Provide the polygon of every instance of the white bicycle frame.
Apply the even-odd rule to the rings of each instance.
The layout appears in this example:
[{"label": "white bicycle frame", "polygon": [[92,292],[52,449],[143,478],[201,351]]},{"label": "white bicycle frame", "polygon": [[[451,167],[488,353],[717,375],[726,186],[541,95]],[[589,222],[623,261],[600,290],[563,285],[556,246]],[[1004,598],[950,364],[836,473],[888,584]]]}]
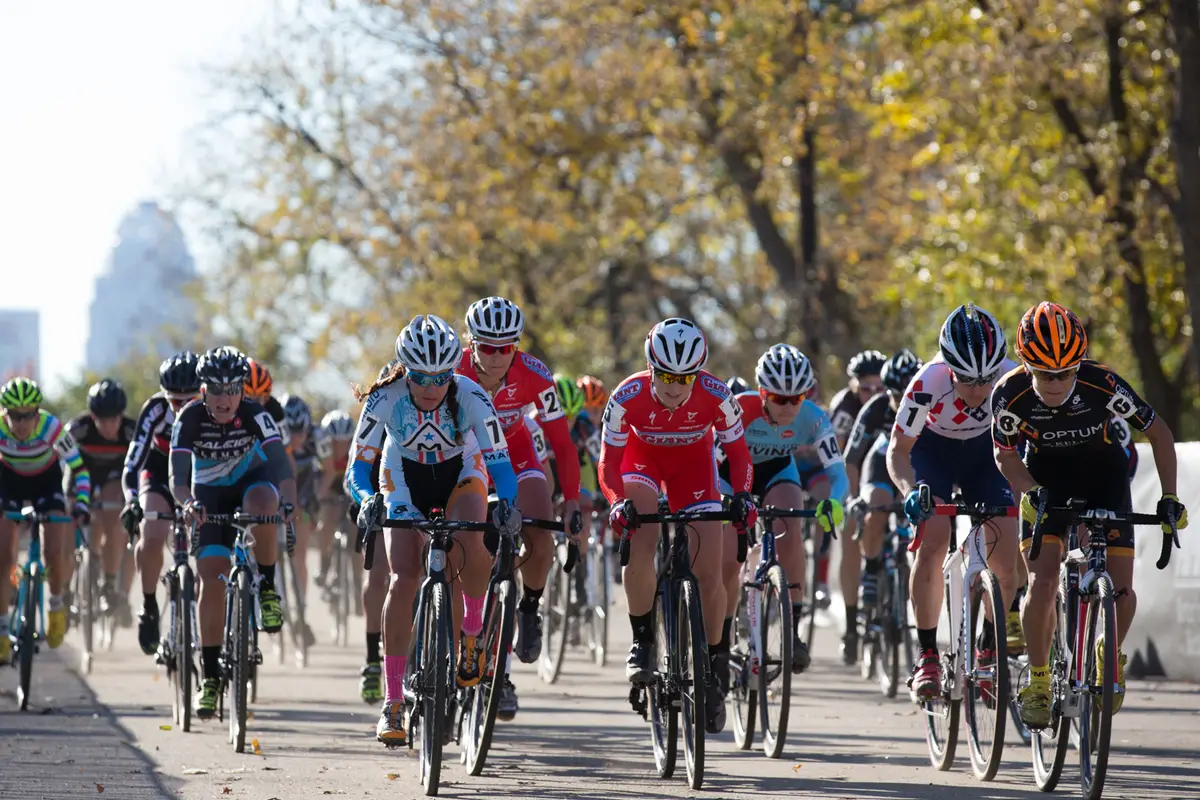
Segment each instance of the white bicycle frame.
[{"label": "white bicycle frame", "polygon": [[[951,700],[961,700],[963,696],[963,685],[967,674],[966,665],[971,656],[970,637],[974,624],[971,614],[969,595],[964,588],[972,586],[977,578],[987,567],[985,536],[985,525],[975,525],[958,549],[946,556],[943,567],[946,612],[949,616],[950,644],[945,654],[953,665],[954,674],[947,673],[943,680],[949,682]],[[979,678],[983,674],[976,672],[974,677]]]}]

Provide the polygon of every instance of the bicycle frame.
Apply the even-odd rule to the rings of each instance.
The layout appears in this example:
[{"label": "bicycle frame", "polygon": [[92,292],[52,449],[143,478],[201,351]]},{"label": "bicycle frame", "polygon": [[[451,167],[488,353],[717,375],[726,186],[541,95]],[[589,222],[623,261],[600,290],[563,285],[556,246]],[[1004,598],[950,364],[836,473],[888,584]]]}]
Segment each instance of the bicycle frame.
[{"label": "bicycle frame", "polygon": [[[25,606],[27,595],[26,577],[33,577],[31,585],[36,593],[35,605],[37,610],[34,634],[35,641],[45,640],[45,601],[43,585],[46,571],[42,558],[41,527],[47,523],[72,523],[72,517],[44,512],[37,512],[31,507],[24,507],[21,512],[5,512],[4,517],[19,524],[28,524],[30,528],[30,540],[25,563],[20,566],[21,579],[19,583],[16,604],[10,616],[9,637],[14,647],[18,645],[25,621],[22,612]],[[77,542],[80,535],[77,530]]]}]

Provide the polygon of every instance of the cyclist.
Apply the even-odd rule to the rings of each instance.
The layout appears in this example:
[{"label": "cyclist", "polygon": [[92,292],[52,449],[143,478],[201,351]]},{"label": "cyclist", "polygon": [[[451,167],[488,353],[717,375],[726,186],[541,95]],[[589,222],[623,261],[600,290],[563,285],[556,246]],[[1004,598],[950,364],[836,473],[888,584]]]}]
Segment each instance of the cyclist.
[{"label": "cyclist", "polygon": [[[910,682],[914,702],[923,703],[940,692],[940,669],[936,637],[943,596],[942,565],[949,541],[950,522],[948,517],[931,517],[921,506],[918,485],[927,484],[936,503],[948,502],[955,484],[961,489],[965,502],[999,506],[1013,504],[1011,486],[997,468],[991,454],[991,408],[987,401],[996,379],[1017,365],[1005,356],[1007,344],[1002,328],[992,315],[970,303],[956,308],[946,319],[939,334],[939,353],[916,373],[901,402],[887,453],[888,472],[905,500],[905,513],[914,526],[925,522],[912,570],[910,591],[921,652]],[[1017,534],[1015,520],[999,517],[988,525],[995,542],[989,545],[988,565],[996,575],[1004,598],[1011,604],[1015,599]]]},{"label": "cyclist", "polygon": [[[517,535],[522,521],[515,507],[517,485],[501,423],[488,395],[476,382],[454,371],[461,363],[462,349],[458,336],[446,322],[434,315],[417,315],[395,341],[398,362],[382,380],[357,393],[365,403],[352,445],[347,483],[351,496],[361,504],[357,522],[369,531],[382,519],[420,519],[434,508],[443,508],[448,519],[483,521],[487,513],[487,475],[493,479],[500,499],[492,519],[505,534]],[[392,578],[383,610],[385,683],[386,695],[376,733],[379,741],[397,746],[405,741],[403,681],[411,637],[413,605],[423,566],[422,551],[424,537],[402,529],[384,529],[384,540]],[[492,561],[479,532],[456,534],[455,543],[462,548],[462,565],[454,582],[464,599],[463,639],[481,634],[483,607]],[[459,662],[459,678],[478,683],[485,654],[472,646],[472,663]],[[377,455],[382,450],[380,480],[387,495],[377,495],[370,474]]]},{"label": "cyclist", "polygon": [[[658,506],[660,488],[665,484],[668,502],[673,511],[720,511],[722,504],[716,481],[713,429],[731,464],[732,512],[738,524],[753,526],[757,513],[750,495],[754,470],[743,434],[742,409],[725,384],[703,369],[708,353],[705,335],[692,321],[670,317],[652,327],[643,346],[648,368],[625,379],[611,395],[604,417],[600,472],[601,486],[611,506],[610,521],[616,536],[636,532],[638,512],[653,513]],[[634,684],[645,684],[651,680],[654,635],[652,613],[656,584],[655,562],[656,535],[633,535],[623,581],[633,635],[625,676]],[[692,526],[697,540],[690,551],[700,592],[706,639],[720,647],[726,603],[722,569],[722,531],[720,522],[697,522]],[[708,648],[714,662],[706,692],[709,732],[722,731],[725,719],[724,699],[719,682],[719,654]]]},{"label": "cyclist", "polygon": [[[89,518],[90,476],[73,439],[58,419],[41,407],[44,397],[38,385],[31,379],[16,376],[0,387],[0,474],[0,509],[18,512],[27,504],[39,512],[66,514],[66,502],[63,489],[63,463],[73,476],[74,502],[72,514],[77,524],[85,524]],[[67,611],[61,596],[71,570],[74,540],[69,523],[49,522],[41,527],[49,593],[46,634],[48,647],[56,648],[62,643],[67,627]],[[13,584],[8,578],[12,572],[17,543],[17,524],[12,520],[0,519],[0,590],[0,663],[8,663],[11,655],[8,634],[10,600]]]},{"label": "cyclist", "polygon": [[[886,393],[873,396],[861,409],[852,429],[845,454],[849,484],[859,490],[858,501],[870,507],[891,503],[896,495],[896,488],[887,472],[886,452],[897,409],[909,383],[924,364],[910,350],[904,349],[893,355],[882,367],[881,378]],[[843,663],[855,664],[859,647],[856,623],[861,575],[861,608],[871,608],[877,601],[878,572],[882,569],[882,545],[890,514],[869,510],[864,518],[861,544],[848,536],[843,544],[843,558],[840,573],[847,614],[842,646]]]},{"label": "cyclist", "polygon": [[159,645],[159,613],[156,591],[163,567],[163,548],[172,527],[168,520],[144,520],[143,510],[159,513],[169,513],[175,509],[174,497],[170,489],[169,472],[170,437],[176,414],[200,393],[200,381],[196,373],[198,358],[192,351],[183,351],[162,361],[159,368],[160,391],[145,400],[135,424],[135,433],[125,458],[122,480],[125,506],[121,512],[121,523],[131,535],[140,528],[141,537],[134,552],[143,594],[143,605],[138,620],[138,643],[146,655],[155,655]]},{"label": "cyclist", "polygon": [[590,375],[584,375],[576,380],[576,387],[583,393],[584,399],[583,411],[592,421],[597,423],[601,420],[609,395],[605,385],[600,379]]},{"label": "cyclist", "polygon": [[[1021,492],[1022,549],[1028,549],[1040,502],[1059,507],[1071,498],[1083,498],[1101,508],[1124,513],[1132,510],[1128,459],[1113,431],[1112,415],[1148,435],[1163,493],[1157,509],[1161,517],[1175,519],[1180,530],[1187,525],[1186,510],[1176,495],[1177,464],[1172,432],[1125,380],[1105,366],[1086,358],[1088,336],[1077,316],[1061,305],[1044,301],[1026,311],[1017,333],[1017,353],[1023,365],[1003,376],[992,395],[992,429],[996,462],[1015,490]],[[1049,652],[1055,625],[1055,597],[1058,589],[1063,530],[1052,517],[1043,520],[1044,540],[1038,559],[1027,561],[1030,584],[1021,613],[1030,665],[1030,683],[1019,696],[1022,720],[1032,728],[1046,727],[1051,719]],[[1108,534],[1108,569],[1116,591],[1118,650],[1116,681],[1121,690],[1114,696],[1114,712],[1123,705],[1125,654],[1119,650],[1136,614],[1136,595],[1133,588],[1134,534],[1131,525],[1114,524]],[[1099,648],[1096,655],[1098,677],[1104,673]],[[1023,460],[1016,448],[1019,443],[1026,445]]]},{"label": "cyclist", "polygon": [[[235,532],[231,527],[206,522],[207,513],[228,514],[240,509],[251,515],[281,515],[289,522],[296,504],[296,487],[290,463],[275,420],[259,403],[244,397],[244,386],[250,371],[246,356],[231,346],[211,349],[199,358],[195,372],[201,383],[200,396],[181,409],[173,426],[170,455],[170,482],[175,500],[189,523],[198,525],[193,541],[199,579],[198,610],[203,679],[196,701],[196,715],[201,719],[210,719],[216,711],[220,686],[220,656],[225,608],[225,588],[222,579],[228,575]],[[262,629],[269,633],[280,631],[283,621],[280,596],[274,585],[279,540],[274,525],[257,525],[251,530],[259,576],[259,604]]]},{"label": "cyclist", "polygon": [[285,423],[286,415],[281,403],[272,395],[273,381],[271,374],[266,366],[253,358],[245,357],[249,366],[249,370],[244,389],[244,394],[246,398],[262,405],[269,413],[278,428],[281,441],[286,448],[290,443],[290,430]]},{"label": "cyclist", "polygon": [[[88,410],[72,419],[66,429],[76,443],[91,479],[93,504],[100,502],[121,503],[121,483],[124,457],[133,437],[135,421],[126,415],[127,397],[121,384],[112,379],[104,379],[90,387],[87,402]],[[127,568],[119,585],[118,577],[126,551],[127,536],[122,535],[117,511],[95,509],[93,517],[91,550],[99,554],[102,570],[100,593],[101,608],[106,614],[111,609],[121,627],[131,626],[132,618],[128,596],[133,577],[132,569]]]},{"label": "cyclist", "polygon": [[[754,371],[758,392],[745,391],[734,396],[741,408],[745,439],[754,465],[753,495],[765,504],[788,508],[803,508],[804,498],[793,453],[798,446],[816,446],[836,498],[847,494],[847,476],[835,433],[824,410],[806,399],[815,382],[810,361],[797,347],[781,343],[772,346],[760,358]],[[793,613],[793,672],[801,673],[812,663],[808,648],[800,635],[807,565],[800,519],[784,519],[786,534],[777,539],[778,559],[790,581]],[[718,652],[727,655],[732,622],[741,592],[741,566],[736,559],[737,538],[732,526],[727,526],[723,564],[726,598],[724,626]],[[823,529],[829,526],[829,515],[840,525],[844,513],[838,499],[824,499],[817,505],[818,521]],[[727,458],[720,465],[722,494],[732,494],[728,479],[731,464]],[[721,660],[722,679],[727,686],[728,661]],[[735,377],[729,384],[742,383]]]},{"label": "cyclist", "polygon": [[[320,508],[317,487],[321,479],[319,451],[322,432],[320,428],[314,429],[311,409],[299,395],[286,394],[281,401],[285,418],[284,423],[289,433],[289,442],[286,449],[291,458],[295,477],[299,512],[294,524],[295,546],[290,561],[296,575],[296,584],[303,596],[307,595],[308,576],[307,555],[309,544],[319,519]],[[316,641],[311,628],[305,620],[303,634],[308,646]]]},{"label": "cyclist", "polygon": [[[345,481],[351,442],[355,423],[349,413],[341,410],[327,412],[321,423],[323,433],[317,442],[320,465],[319,497],[321,505],[319,528],[321,546],[319,571],[314,581],[318,587],[326,587],[334,533],[343,525],[350,502],[346,494]],[[384,376],[393,364],[388,364],[378,373]],[[356,518],[356,513],[349,516],[352,521]]]},{"label": "cyclist", "polygon": [[[540,422],[556,458],[564,497],[563,518],[571,521],[570,528],[577,532],[582,524],[579,512],[579,467],[562,404],[549,369],[539,359],[518,350],[524,327],[524,314],[512,301],[499,297],[487,297],[471,305],[465,317],[471,344],[464,351],[458,373],[479,383],[490,394],[500,420],[518,482],[518,502],[524,514],[539,519],[549,518],[554,512],[549,484],[535,453],[531,437],[521,421],[525,407],[533,403],[540,411]],[[518,627],[515,653],[523,663],[534,663],[541,653],[542,635],[539,605],[553,556],[553,538],[548,531],[530,528],[524,532],[527,556],[520,569],[523,592],[518,608]],[[509,719],[519,710],[515,687],[507,679],[502,689],[500,713]],[[468,631],[464,664],[474,664],[478,659],[474,653],[474,634]],[[462,675],[463,679],[478,680],[470,670]]]}]

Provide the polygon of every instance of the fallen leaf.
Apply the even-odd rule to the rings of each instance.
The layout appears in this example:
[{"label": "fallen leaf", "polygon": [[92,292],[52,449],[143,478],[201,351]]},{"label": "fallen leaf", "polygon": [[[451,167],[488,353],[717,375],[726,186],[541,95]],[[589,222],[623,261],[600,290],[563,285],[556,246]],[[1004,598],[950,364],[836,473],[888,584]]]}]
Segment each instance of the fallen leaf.
[{"label": "fallen leaf", "polygon": [[164,731],[168,731],[172,730],[172,725],[168,724],[164,724],[159,726],[159,729]]},{"label": "fallen leaf", "polygon": [[101,784],[100,783],[96,783],[96,788],[98,793],[102,793],[105,791],[105,787]]},{"label": "fallen leaf", "polygon": [[152,680],[153,682],[157,682],[161,679],[159,673],[155,672],[153,675]]},{"label": "fallen leaf", "polygon": [[232,788],[228,786],[224,786],[222,790],[222,794],[231,794],[232,792]]},{"label": "fallen leaf", "polygon": [[253,750],[254,755],[261,755],[262,753],[259,742],[256,738],[252,740]]},{"label": "fallen leaf", "polygon": [[386,776],[388,780],[394,780],[398,779],[399,775],[398,773],[388,773],[387,776]]},{"label": "fallen leaf", "polygon": [[797,772],[802,768],[803,764],[799,763],[797,763],[792,768],[794,772]]},{"label": "fallen leaf", "polygon": [[247,719],[250,720],[254,719],[254,712],[248,710],[247,715]]}]

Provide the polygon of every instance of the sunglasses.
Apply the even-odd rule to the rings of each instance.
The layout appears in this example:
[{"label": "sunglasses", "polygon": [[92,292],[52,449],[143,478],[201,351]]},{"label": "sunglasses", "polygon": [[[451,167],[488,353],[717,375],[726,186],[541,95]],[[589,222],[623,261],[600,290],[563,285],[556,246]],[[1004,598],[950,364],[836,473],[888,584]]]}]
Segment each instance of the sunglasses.
[{"label": "sunglasses", "polygon": [[412,371],[407,373],[408,380],[420,387],[441,387],[447,385],[452,379],[454,375],[453,370],[435,374],[431,374]]},{"label": "sunglasses", "polygon": [[239,383],[233,384],[206,384],[204,386],[206,393],[213,396],[236,396],[242,394],[244,389],[243,384]]},{"label": "sunglasses", "polygon": [[965,378],[952,371],[951,373],[955,382],[966,386],[977,387],[981,387],[989,385],[995,381],[996,375],[985,376],[975,379],[971,379]]},{"label": "sunglasses", "polygon": [[39,416],[40,411],[35,409],[30,411],[21,412],[10,410],[7,411],[7,415],[13,422],[20,422],[33,420]]},{"label": "sunglasses", "polygon": [[1073,368],[1061,371],[1050,371],[1028,368],[1031,375],[1039,381],[1050,382],[1065,382],[1075,377],[1079,368]]},{"label": "sunglasses", "polygon": [[884,387],[880,384],[860,384],[857,391],[861,394],[866,393],[873,395],[880,393]]},{"label": "sunglasses", "polygon": [[511,343],[499,345],[480,343],[476,342],[475,345],[477,352],[482,355],[508,355],[516,351],[518,346],[517,343]]},{"label": "sunglasses", "polygon": [[793,395],[784,395],[778,394],[764,390],[762,390],[762,396],[767,400],[778,405],[798,405],[805,400],[807,394]]},{"label": "sunglasses", "polygon": [[665,384],[675,384],[690,385],[697,379],[697,373],[681,375],[653,369],[654,378]]}]

